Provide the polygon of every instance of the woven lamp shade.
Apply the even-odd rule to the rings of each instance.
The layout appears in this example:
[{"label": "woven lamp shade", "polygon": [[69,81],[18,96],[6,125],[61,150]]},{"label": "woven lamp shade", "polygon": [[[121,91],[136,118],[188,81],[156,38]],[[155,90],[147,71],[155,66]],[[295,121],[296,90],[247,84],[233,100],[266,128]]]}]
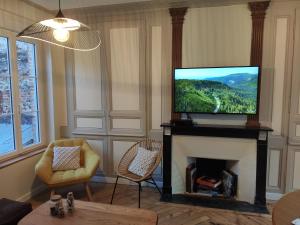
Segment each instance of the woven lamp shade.
[{"label": "woven lamp shade", "polygon": [[84,24],[76,20],[69,19],[64,17],[60,10],[58,14],[54,19],[45,20],[31,25],[18,34],[17,37],[22,37],[35,39],[39,40],[59,46],[70,49],[84,51],[88,51],[93,50],[100,46],[101,43],[99,31],[91,30],[91,28]]}]

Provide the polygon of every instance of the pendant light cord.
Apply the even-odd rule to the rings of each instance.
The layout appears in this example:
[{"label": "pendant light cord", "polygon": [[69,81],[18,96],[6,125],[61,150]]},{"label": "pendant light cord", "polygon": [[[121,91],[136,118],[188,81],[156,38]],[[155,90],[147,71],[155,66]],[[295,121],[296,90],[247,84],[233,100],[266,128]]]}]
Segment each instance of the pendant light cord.
[{"label": "pendant light cord", "polygon": [[58,18],[63,18],[64,16],[61,10],[61,0],[59,0],[59,10],[56,16]]}]

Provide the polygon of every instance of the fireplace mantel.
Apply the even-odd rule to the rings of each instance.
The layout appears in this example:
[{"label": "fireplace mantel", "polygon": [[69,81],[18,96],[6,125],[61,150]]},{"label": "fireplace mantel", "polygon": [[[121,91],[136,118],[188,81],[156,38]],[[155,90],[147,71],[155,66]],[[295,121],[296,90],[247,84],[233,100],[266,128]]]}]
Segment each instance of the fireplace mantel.
[{"label": "fireplace mantel", "polygon": [[254,201],[256,205],[265,206],[266,204],[266,182],[267,160],[268,138],[268,132],[272,131],[272,129],[268,127],[251,127],[241,126],[219,125],[176,125],[172,123],[164,123],[160,125],[164,128],[163,137],[164,150],[163,155],[163,188],[162,199],[165,200],[172,199],[172,173],[171,175],[172,167],[172,136],[175,135],[201,136],[212,137],[233,138],[254,139],[257,141],[257,153],[256,176],[256,184],[255,201]]}]

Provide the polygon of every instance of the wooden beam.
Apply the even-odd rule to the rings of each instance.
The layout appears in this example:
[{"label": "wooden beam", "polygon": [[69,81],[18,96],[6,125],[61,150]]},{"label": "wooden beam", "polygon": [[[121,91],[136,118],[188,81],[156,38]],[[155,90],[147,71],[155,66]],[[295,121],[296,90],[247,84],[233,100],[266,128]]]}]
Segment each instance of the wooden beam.
[{"label": "wooden beam", "polygon": [[[174,69],[182,66],[182,46],[183,28],[184,18],[187,11],[187,7],[182,7],[184,8],[170,8],[169,11],[172,18],[172,73],[174,73]],[[171,116],[172,120],[180,119],[181,116],[180,113],[174,113],[172,112]],[[174,96],[174,92],[173,87],[174,87],[173,82],[173,78],[172,81],[172,99]],[[172,100],[172,107],[171,111],[173,111],[173,103],[174,105],[173,99]]]}]

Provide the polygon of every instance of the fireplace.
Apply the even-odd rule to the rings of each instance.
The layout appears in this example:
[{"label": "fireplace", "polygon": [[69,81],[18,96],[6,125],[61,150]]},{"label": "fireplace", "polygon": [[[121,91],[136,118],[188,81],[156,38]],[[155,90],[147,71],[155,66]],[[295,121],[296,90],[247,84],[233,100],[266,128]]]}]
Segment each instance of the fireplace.
[{"label": "fireplace", "polygon": [[192,162],[198,164],[198,176],[205,176],[220,179],[222,178],[223,171],[232,172],[237,175],[239,175],[237,182],[238,189],[234,199],[250,203],[254,203],[255,199],[256,179],[256,159],[257,157],[256,144],[255,140],[249,139],[206,137],[178,135],[174,135],[172,142],[172,159],[171,166],[172,194],[186,194],[186,183],[190,181],[186,179],[186,170]]},{"label": "fireplace", "polygon": [[222,198],[231,199],[235,199],[237,195],[238,181],[238,169],[237,167],[238,161],[228,160],[210,159],[190,157],[188,159],[189,163],[186,169],[186,194],[190,194],[194,195],[215,197]]},{"label": "fireplace", "polygon": [[[163,188],[162,201],[180,202],[198,204],[201,200],[188,197],[194,195],[193,191],[187,191],[187,182],[191,182],[191,187],[193,182],[186,179],[186,171],[189,166],[197,164],[197,159],[220,160],[220,168],[225,167],[225,171],[236,177],[236,188],[235,192],[230,198],[234,200],[230,204],[238,210],[242,208],[246,211],[260,212],[267,211],[266,206],[266,176],[268,132],[272,130],[266,127],[252,128],[242,126],[212,125],[192,125],[186,126],[170,124],[162,124],[164,130],[163,143],[164,141],[163,164]],[[212,207],[227,207],[228,200],[226,204],[216,202],[208,205]],[[180,197],[181,200],[176,200],[179,195],[184,197]],[[209,202],[206,197],[205,203]]]}]

